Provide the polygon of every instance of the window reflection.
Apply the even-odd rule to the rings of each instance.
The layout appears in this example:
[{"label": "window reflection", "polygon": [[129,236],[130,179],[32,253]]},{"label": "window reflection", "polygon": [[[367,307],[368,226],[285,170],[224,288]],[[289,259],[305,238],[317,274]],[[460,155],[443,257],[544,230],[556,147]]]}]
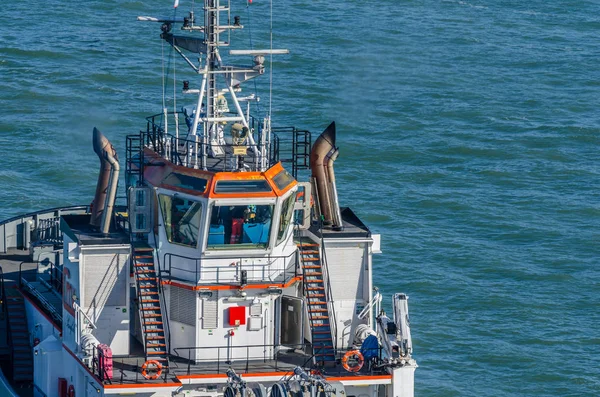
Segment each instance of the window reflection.
[{"label": "window reflection", "polygon": [[181,198],[164,195],[159,195],[159,200],[164,222],[165,231],[169,242],[179,244],[195,247],[197,245],[201,218],[201,203]]},{"label": "window reflection", "polygon": [[211,214],[210,227],[207,245],[209,249],[227,249],[231,245],[236,245],[236,248],[266,248],[268,245],[274,207],[273,205],[253,205],[219,206],[215,205],[212,209]]},{"label": "window reflection", "polygon": [[286,234],[291,218],[294,206],[296,195],[292,194],[283,203],[277,239],[277,245],[281,242]]}]

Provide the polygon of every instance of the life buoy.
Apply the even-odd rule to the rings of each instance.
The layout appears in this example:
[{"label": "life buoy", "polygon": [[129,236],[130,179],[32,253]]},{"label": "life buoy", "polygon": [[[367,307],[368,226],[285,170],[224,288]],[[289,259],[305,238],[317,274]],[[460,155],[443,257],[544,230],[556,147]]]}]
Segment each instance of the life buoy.
[{"label": "life buoy", "polygon": [[70,385],[68,388],[67,395],[69,397],[75,397],[75,390],[74,385]]},{"label": "life buoy", "polygon": [[358,372],[362,367],[364,363],[364,358],[360,351],[356,350],[351,350],[346,352],[342,359],[342,365],[345,370],[349,372]]},{"label": "life buoy", "polygon": [[[156,379],[161,375],[162,371],[162,366],[158,361],[154,360],[148,360],[143,364],[141,372],[145,379],[152,380]],[[155,374],[150,374],[149,376],[148,371],[155,371]]]}]

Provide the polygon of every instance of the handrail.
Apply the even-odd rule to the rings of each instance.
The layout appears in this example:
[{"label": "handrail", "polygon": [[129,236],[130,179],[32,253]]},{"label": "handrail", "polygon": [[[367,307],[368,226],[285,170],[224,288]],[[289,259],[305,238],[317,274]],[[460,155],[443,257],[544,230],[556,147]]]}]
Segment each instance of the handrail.
[{"label": "handrail", "polygon": [[162,320],[166,325],[168,338],[167,339],[167,361],[169,353],[170,355],[171,340],[170,323],[169,319],[170,319],[166,302],[164,295],[164,289],[162,281],[162,272],[161,272],[159,255],[156,255],[157,261],[155,268],[158,267],[158,272],[157,276],[158,278],[158,282],[159,296],[162,301],[162,310],[164,310],[164,314],[162,316]]},{"label": "handrail", "polygon": [[79,313],[83,314],[83,315],[88,322],[92,329],[97,329],[97,327],[90,317],[86,314],[80,306],[75,302],[73,302],[73,305],[76,311]]},{"label": "handrail", "polygon": [[[328,350],[326,347],[321,347],[315,350],[311,343],[304,343],[300,344],[267,344],[247,345],[233,346],[229,345],[221,346],[208,346],[178,347],[173,349],[177,357],[188,360],[186,375],[190,375],[192,371],[191,365],[195,361],[192,357],[192,352],[200,352],[212,349],[217,349],[217,360],[206,360],[212,363],[216,362],[217,366],[216,373],[226,372],[231,366],[232,362],[244,362],[246,373],[250,368],[250,363],[262,360],[264,362],[271,360],[275,361],[275,366],[274,371],[281,371],[280,365],[286,362],[279,357],[281,348],[299,350],[306,350],[311,346],[313,349],[312,354],[306,356],[307,358],[301,366],[303,368],[312,361],[311,368],[319,366],[314,360],[317,355],[323,351]],[[223,349],[228,350],[239,349],[246,349],[246,354],[245,358],[234,358],[230,360],[230,354],[223,355],[219,352]],[[250,358],[250,349],[263,349],[263,358]],[[337,364],[335,368],[328,368],[328,375],[332,375],[330,371],[338,371],[341,375],[342,371],[342,366]],[[346,352],[334,349],[334,355],[341,355]],[[365,365],[361,371],[373,371],[373,368],[369,368]],[[273,350],[272,356],[267,357],[268,348]],[[379,349],[378,359],[381,359],[381,349]],[[293,368],[288,371],[293,374]],[[220,364],[223,360],[223,365]]]},{"label": "handrail", "polygon": [[[191,140],[165,132],[162,121],[164,121],[165,113],[161,113],[146,117],[147,123],[146,131],[141,131],[142,135],[141,144],[152,149],[161,156],[175,164],[189,166],[193,164],[206,169],[206,161],[202,158],[211,148],[218,147],[223,149],[224,157],[219,157],[220,161],[208,168],[214,170],[226,170],[232,168],[232,160],[238,156],[228,152],[224,149],[233,147],[233,144],[216,145],[199,140],[200,136],[196,135]],[[267,153],[269,165],[275,164],[278,160],[278,136],[274,133],[272,141],[261,144],[245,144],[249,149],[253,148],[258,153]],[[256,128],[257,136],[259,136],[263,127],[261,123],[256,121],[255,116],[250,116],[249,122],[252,129]],[[256,156],[253,162],[245,162],[254,171],[260,170],[261,164]],[[165,116],[172,115],[178,118],[184,113],[180,111],[168,111]],[[156,122],[157,117],[161,119],[160,123]]]},{"label": "handrail", "polygon": [[[230,273],[235,272],[234,279],[241,281],[241,271],[249,271],[248,282],[268,282],[284,284],[292,278],[298,276],[298,261],[296,255],[296,250],[288,255],[269,255],[260,258],[239,256],[233,257],[228,256],[204,258],[196,257],[192,257],[171,253],[165,253],[163,256],[163,262],[166,266],[164,272],[169,275],[169,280],[174,279],[172,269],[187,273],[193,273],[196,282],[201,281],[210,282],[227,285],[235,283],[233,280],[229,280],[223,281],[222,273]],[[174,257],[195,262],[195,269],[191,270],[175,267],[171,264]],[[202,266],[201,262],[208,260],[223,260],[224,258],[236,266],[235,267],[211,266]],[[244,265],[243,260],[251,260],[256,261],[265,260],[265,264],[253,263]],[[253,272],[260,272],[260,277],[251,278]],[[282,266],[273,266],[277,261],[283,259]],[[206,278],[202,276],[214,274],[213,278]],[[283,280],[278,280],[279,276],[283,276]]]},{"label": "handrail", "polygon": [[36,298],[43,307],[43,308],[47,310],[54,320],[62,324],[62,311],[60,314],[53,305],[42,295],[41,295],[39,291],[31,285],[28,281],[21,277],[20,280],[21,283],[20,286],[25,286],[26,290],[34,297]]},{"label": "handrail", "polygon": [[[0,314],[1,318],[7,320],[7,326],[9,327],[8,322],[9,324],[8,317],[6,299],[5,282],[3,270],[0,265]],[[7,346],[11,346],[10,333],[10,329],[7,329],[6,338]]]},{"label": "handrail", "polygon": [[[327,304],[329,312],[333,319],[333,324],[330,320],[330,326],[332,330],[333,344],[334,350],[337,349],[337,343],[338,339],[337,334],[337,322],[332,291],[327,262],[326,252],[324,239],[323,237],[323,233],[321,233],[321,240],[322,262],[322,267],[323,279],[326,280],[326,289],[325,293],[327,294]],[[320,227],[322,230],[322,219],[320,222]]]}]

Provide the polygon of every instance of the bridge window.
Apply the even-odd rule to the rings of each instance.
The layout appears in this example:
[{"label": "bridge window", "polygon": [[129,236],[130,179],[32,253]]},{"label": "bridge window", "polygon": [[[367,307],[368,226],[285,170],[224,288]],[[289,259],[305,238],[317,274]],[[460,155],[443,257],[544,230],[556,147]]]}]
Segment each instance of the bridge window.
[{"label": "bridge window", "polygon": [[207,249],[232,249],[231,245],[235,245],[235,248],[266,248],[268,245],[274,207],[273,205],[239,205],[233,206],[225,205],[221,206],[215,205],[212,209],[211,214],[210,227],[207,244]]},{"label": "bridge window", "polygon": [[189,200],[179,197],[175,197],[161,194],[159,197],[160,206],[163,218],[163,222],[168,241],[172,243],[195,247],[197,245],[201,218],[201,203]]},{"label": "bridge window", "polygon": [[277,241],[277,245],[281,242],[287,233],[288,226],[290,225],[291,218],[293,211],[296,195],[292,193],[284,202],[282,206],[281,216],[280,221],[278,232]]}]

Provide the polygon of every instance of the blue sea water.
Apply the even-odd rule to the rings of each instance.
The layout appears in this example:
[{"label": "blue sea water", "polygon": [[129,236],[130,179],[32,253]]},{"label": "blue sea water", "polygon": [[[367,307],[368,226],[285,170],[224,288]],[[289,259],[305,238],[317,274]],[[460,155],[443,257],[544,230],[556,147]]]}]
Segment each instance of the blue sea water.
[{"label": "blue sea water", "polygon": [[[341,205],[350,206],[382,239],[383,254],[375,258],[376,283],[388,296],[397,290],[408,293],[416,358],[420,366],[415,375],[416,396],[600,396],[600,269],[600,45],[600,4],[595,1],[372,1],[285,1],[273,3],[273,47],[290,49],[290,55],[274,57],[272,107],[274,123],[310,129],[315,135],[335,119],[341,155],[336,163]],[[124,158],[124,137],[145,127],[144,117],[161,111],[162,48],[157,24],[136,22],[137,15],[172,15],[171,0],[133,1],[97,0],[78,2],[32,0],[3,3],[0,36],[0,219],[36,209],[91,202],[97,176],[98,161],[91,149],[91,131],[95,125],[112,140]],[[251,5],[233,0],[233,6],[248,28],[231,36],[235,48],[268,48],[270,2],[255,0]],[[269,108],[269,73],[257,82],[263,115]],[[179,62],[178,82],[191,76]],[[180,17],[191,3],[181,0]]]}]

